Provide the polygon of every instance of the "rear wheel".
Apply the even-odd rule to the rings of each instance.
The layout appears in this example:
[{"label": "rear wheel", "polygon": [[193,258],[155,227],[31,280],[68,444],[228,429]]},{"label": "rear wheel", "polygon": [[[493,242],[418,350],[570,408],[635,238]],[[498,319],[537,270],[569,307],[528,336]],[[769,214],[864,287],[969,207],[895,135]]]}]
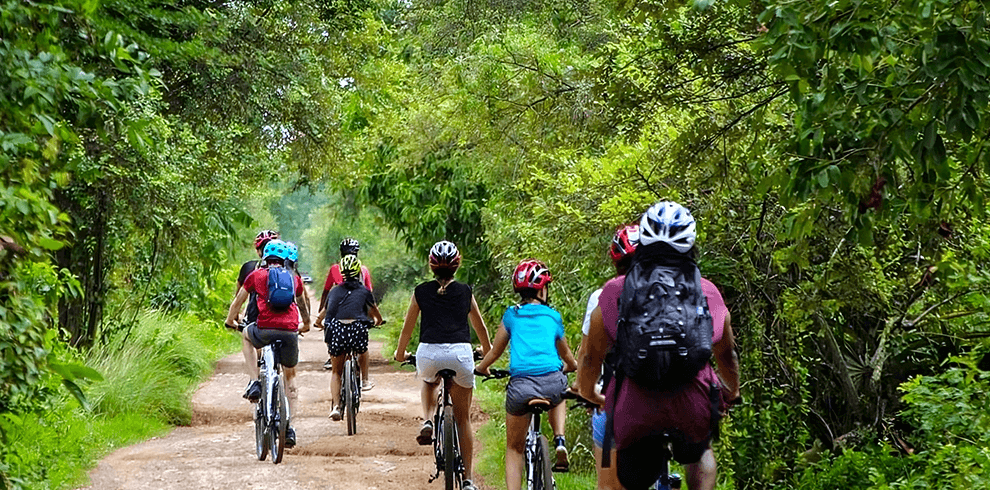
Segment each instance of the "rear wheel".
[{"label": "rear wheel", "polygon": [[267,440],[265,433],[266,425],[263,407],[263,403],[259,403],[254,406],[254,417],[256,441],[256,453],[258,460],[262,461],[266,459],[269,449]]},{"label": "rear wheel", "polygon": [[281,377],[276,378],[274,385],[275,392],[272,398],[272,410],[271,445],[272,459],[273,463],[277,464],[281,462],[283,456],[285,444],[286,432],[288,424],[288,410],[284,385]]},{"label": "rear wheel", "polygon": [[535,472],[533,474],[534,490],[555,490],[555,485],[552,474],[552,464],[549,455],[549,447],[547,438],[543,435],[539,435],[537,442],[536,452],[533,459],[531,471]]},{"label": "rear wheel", "polygon": [[453,413],[453,407],[448,405],[444,408],[440,428],[440,437],[442,438],[443,450],[443,466],[445,486],[445,490],[454,490],[457,481],[457,451],[456,434]]},{"label": "rear wheel", "polygon": [[355,385],[354,374],[354,361],[349,359],[345,362],[344,371],[344,379],[342,384],[342,388],[344,400],[345,417],[346,421],[348,435],[353,435],[357,433],[356,424],[357,407],[355,401],[356,394],[354,392]]}]

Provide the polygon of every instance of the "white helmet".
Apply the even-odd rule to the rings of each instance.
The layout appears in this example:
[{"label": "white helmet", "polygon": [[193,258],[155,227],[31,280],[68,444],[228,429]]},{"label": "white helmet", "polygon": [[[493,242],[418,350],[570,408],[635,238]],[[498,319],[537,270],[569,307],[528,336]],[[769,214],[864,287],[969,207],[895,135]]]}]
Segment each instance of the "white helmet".
[{"label": "white helmet", "polygon": [[660,201],[648,209],[642,216],[639,227],[639,243],[643,246],[658,242],[663,242],[668,244],[680,253],[685,253],[693,247],[696,237],[696,222],[688,209],[673,201]]}]

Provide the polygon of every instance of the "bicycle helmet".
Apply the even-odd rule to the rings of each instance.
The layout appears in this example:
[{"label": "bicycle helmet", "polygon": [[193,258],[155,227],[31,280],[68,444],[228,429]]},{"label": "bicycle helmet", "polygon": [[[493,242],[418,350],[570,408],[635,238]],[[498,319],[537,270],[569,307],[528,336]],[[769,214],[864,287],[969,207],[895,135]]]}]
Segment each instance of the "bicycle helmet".
[{"label": "bicycle helmet", "polygon": [[526,259],[519,263],[515,269],[512,280],[514,289],[517,292],[524,289],[532,289],[539,290],[543,289],[552,281],[552,277],[548,268],[543,262],[533,259]]},{"label": "bicycle helmet", "polygon": [[263,254],[262,255],[263,259],[267,260],[274,258],[284,260],[288,259],[289,255],[289,249],[283,241],[276,239],[272,239],[265,245]]},{"label": "bicycle helmet", "polygon": [[289,254],[287,260],[291,261],[294,263],[298,261],[298,249],[297,245],[292,242],[285,242],[286,247],[288,248]]},{"label": "bicycle helmet", "polygon": [[693,247],[696,237],[696,222],[688,209],[673,201],[660,201],[648,209],[642,216],[639,227],[639,243],[644,246],[659,242],[665,243],[681,253],[686,253]]},{"label": "bicycle helmet", "polygon": [[257,234],[254,242],[255,248],[259,250],[263,248],[269,241],[275,239],[279,239],[279,233],[272,230],[263,230]]},{"label": "bicycle helmet", "polygon": [[357,255],[360,249],[360,244],[355,238],[348,237],[343,239],[339,246],[340,252],[342,257],[348,255]]},{"label": "bicycle helmet", "polygon": [[345,280],[354,279],[358,278],[361,273],[361,263],[356,255],[351,254],[343,256],[339,263],[339,269],[341,274]]},{"label": "bicycle helmet", "polygon": [[617,263],[634,253],[639,241],[639,224],[630,224],[621,227],[616,231],[609,249],[609,254],[613,262]]},{"label": "bicycle helmet", "polygon": [[455,244],[449,241],[444,240],[436,243],[432,246],[429,255],[429,264],[431,269],[435,272],[439,269],[445,269],[450,272],[457,269],[461,262],[461,256]]}]

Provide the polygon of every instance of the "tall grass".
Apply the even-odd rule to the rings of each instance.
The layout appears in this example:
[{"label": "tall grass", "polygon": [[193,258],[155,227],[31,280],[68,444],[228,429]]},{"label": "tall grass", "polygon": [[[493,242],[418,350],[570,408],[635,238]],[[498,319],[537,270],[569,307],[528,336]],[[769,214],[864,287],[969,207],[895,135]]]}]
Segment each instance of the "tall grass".
[{"label": "tall grass", "polygon": [[84,388],[89,407],[82,407],[73,397],[55,390],[57,380],[50,379],[42,381],[52,386],[52,395],[42,409],[32,413],[0,418],[6,437],[1,472],[8,474],[10,486],[16,489],[53,489],[68,488],[85,482],[85,472],[103,456],[117,448],[166,432],[174,425],[187,424],[191,417],[190,394],[202,379],[209,375],[216,359],[238,349],[237,337],[226,332],[216,321],[208,326],[193,316],[171,317],[149,312],[140,316],[129,330],[119,332],[104,344],[94,348],[85,357],[85,362],[102,374],[103,379]]}]

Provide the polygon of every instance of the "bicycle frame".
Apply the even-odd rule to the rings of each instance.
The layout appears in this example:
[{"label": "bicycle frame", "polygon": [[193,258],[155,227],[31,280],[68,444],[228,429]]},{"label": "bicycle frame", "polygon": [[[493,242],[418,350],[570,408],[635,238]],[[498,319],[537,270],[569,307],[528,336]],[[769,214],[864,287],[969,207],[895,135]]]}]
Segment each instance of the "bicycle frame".
[{"label": "bicycle frame", "polygon": [[264,346],[261,350],[261,355],[258,360],[259,368],[259,380],[262,390],[262,397],[255,409],[256,437],[257,452],[259,460],[264,460],[268,452],[271,452],[273,463],[277,464],[281,462],[284,451],[285,433],[290,421],[290,412],[287,398],[285,392],[285,383],[278,357],[277,351],[274,347],[281,342],[277,342]]}]

